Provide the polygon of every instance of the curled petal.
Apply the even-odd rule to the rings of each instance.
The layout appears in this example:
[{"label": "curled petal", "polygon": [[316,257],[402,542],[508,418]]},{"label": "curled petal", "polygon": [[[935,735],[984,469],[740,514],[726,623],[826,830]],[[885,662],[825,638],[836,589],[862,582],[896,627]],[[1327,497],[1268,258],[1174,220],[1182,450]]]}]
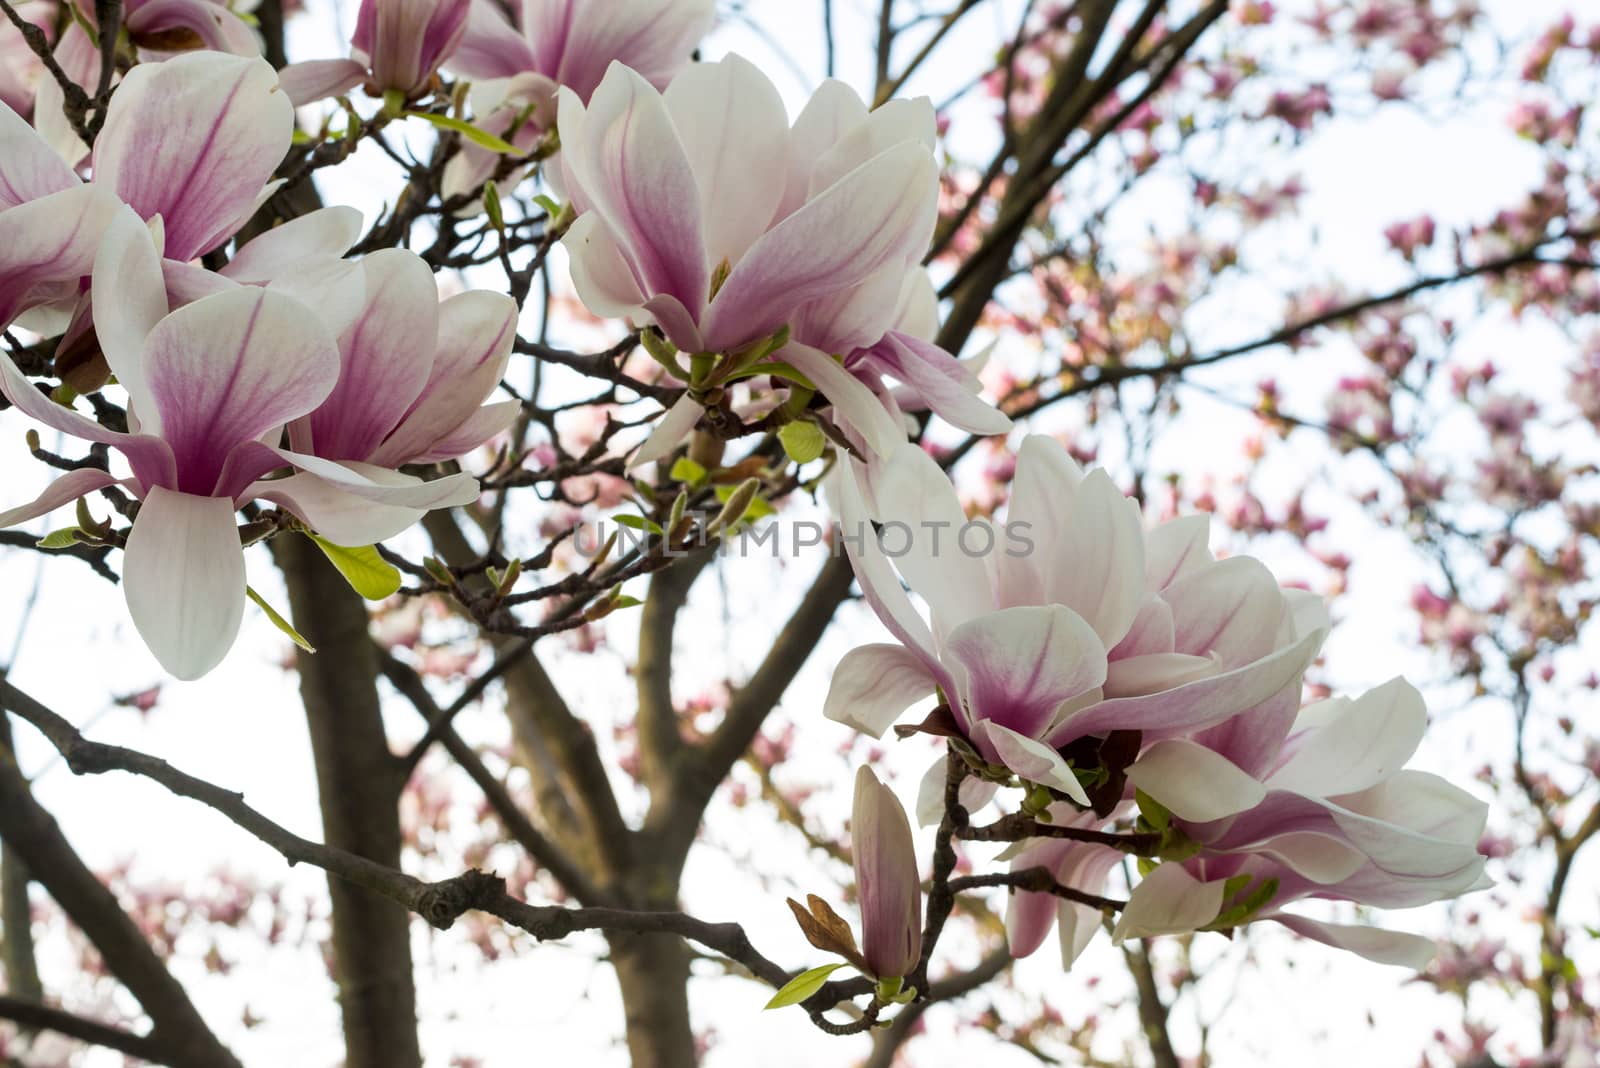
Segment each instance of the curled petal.
[{"label": "curled petal", "polygon": [[1134,890],[1113,931],[1113,943],[1119,945],[1129,938],[1142,938],[1162,934],[1191,932],[1209,924],[1219,915],[1224,899],[1224,880],[1205,882],[1196,879],[1179,863],[1167,862],[1161,864],[1141,881]]},{"label": "curled petal", "polygon": [[1155,743],[1127,770],[1128,780],[1165,806],[1181,819],[1196,822],[1209,822],[1253,808],[1265,798],[1266,790],[1257,780],[1242,771],[1223,756],[1193,742],[1183,739],[1169,739]]},{"label": "curled petal", "polygon": [[92,492],[120,482],[115,476],[95,468],[81,468],[67,473],[56,479],[33,501],[6,511],[0,511],[0,528],[11,527],[45,515]]}]

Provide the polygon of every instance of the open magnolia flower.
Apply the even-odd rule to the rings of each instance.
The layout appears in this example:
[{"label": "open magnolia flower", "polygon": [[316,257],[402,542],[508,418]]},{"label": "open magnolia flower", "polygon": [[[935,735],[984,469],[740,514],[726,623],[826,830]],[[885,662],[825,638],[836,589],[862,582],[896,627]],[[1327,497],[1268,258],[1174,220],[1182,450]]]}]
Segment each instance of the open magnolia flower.
[{"label": "open magnolia flower", "polygon": [[[891,326],[902,281],[931,241],[938,190],[931,109],[889,105],[845,130],[837,91],[820,92],[791,128],[773,83],[749,62],[735,56],[686,70],[661,94],[639,74],[615,63],[587,105],[569,89],[560,93],[561,171],[577,217],[563,239],[579,296],[594,314],[656,327],[681,353],[727,356],[720,366],[707,366],[634,462],[665,456],[700,418],[707,392],[737,376],[790,368],[823,394],[876,452],[885,452],[905,431],[866,385],[846,371],[835,356],[797,340],[807,308],[835,300],[831,332],[857,348],[875,343]],[[766,355],[781,363],[750,367]]]},{"label": "open magnolia flower", "polygon": [[[294,115],[271,67],[262,60],[200,51],[164,63],[141,64],[129,73],[114,95],[94,150],[91,182],[85,185],[58,152],[11,110],[0,105],[0,238],[0,309],[0,325],[31,308],[74,301],[93,263],[98,239],[119,201],[144,219],[160,221],[164,256],[178,267],[226,243],[280,183],[270,177],[290,145]],[[228,271],[237,281],[262,281],[261,269],[282,267],[284,250],[282,237],[267,242]]]},{"label": "open magnolia flower", "polygon": [[[1169,811],[1172,824],[1200,849],[1181,863],[1164,863],[1136,889],[1116,929],[1118,939],[1194,927],[1193,916],[1209,911],[1201,926],[1232,910],[1253,917],[1275,919],[1303,935],[1379,960],[1418,966],[1432,956],[1432,942],[1406,934],[1328,924],[1278,911],[1302,897],[1347,900],[1382,908],[1410,907],[1454,896],[1481,885],[1485,860],[1477,851],[1488,811],[1483,803],[1435,775],[1403,769],[1423,736],[1427,715],[1420,693],[1398,678],[1354,700],[1334,699],[1306,706],[1283,735],[1264,716],[1245,717],[1227,737],[1170,738],[1153,744],[1128,770],[1128,781]],[[1236,747],[1237,740],[1257,731],[1278,737],[1270,759],[1247,771],[1256,747]]]},{"label": "open magnolia flower", "polygon": [[[904,444],[880,464],[843,467],[833,481],[843,539],[866,598],[900,644],[866,645],[847,654],[835,670],[824,713],[877,737],[910,706],[939,690],[949,715],[936,729],[955,734],[1002,779],[1006,771],[1087,807],[1089,799],[1063,752],[1080,739],[1138,730],[1145,742],[1190,733],[1252,710],[1292,719],[1304,670],[1319,648],[1327,623],[1319,601],[1280,589],[1262,565],[1245,557],[1216,562],[1205,549],[1206,522],[1178,520],[1145,532],[1136,506],[1099,470],[1083,473],[1055,440],[1034,436],[1021,447],[1009,512],[1002,530],[968,522],[954,488],[938,465],[918,447]],[[902,589],[901,576],[931,609],[925,621]],[[975,785],[965,798],[976,803],[986,795]],[[881,546],[872,522],[885,523]]]},{"label": "open magnolia flower", "polygon": [[[149,230],[129,209],[121,208],[106,233],[93,273],[95,329],[110,367],[129,396],[129,434],[110,430],[39,394],[8,358],[0,360],[0,389],[17,408],[41,423],[84,440],[112,446],[128,461],[132,476],[124,478],[97,468],[81,468],[58,478],[36,501],[0,515],[0,527],[21,523],[101,488],[119,484],[142,502],[124,551],[123,590],[135,627],[165,669],[181,679],[196,679],[221,662],[238,633],[246,595],[244,559],[234,513],[245,502],[273,494],[317,529],[329,529],[350,513],[371,510],[404,520],[385,532],[392,535],[412,521],[414,509],[463,503],[476,495],[476,482],[466,475],[429,483],[392,473],[379,479],[338,463],[290,452],[274,444],[284,425],[317,409],[336,387],[341,359],[335,338],[305,304],[270,288],[234,285],[169,312],[165,281]],[[267,475],[291,465],[319,475],[316,493],[287,497]]]}]

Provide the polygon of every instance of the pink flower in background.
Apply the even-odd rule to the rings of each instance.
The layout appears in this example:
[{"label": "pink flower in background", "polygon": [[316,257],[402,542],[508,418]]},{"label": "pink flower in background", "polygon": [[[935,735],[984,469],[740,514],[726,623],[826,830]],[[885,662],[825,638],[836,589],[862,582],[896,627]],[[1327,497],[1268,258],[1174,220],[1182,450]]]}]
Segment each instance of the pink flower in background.
[{"label": "pink flower in background", "polygon": [[[825,715],[877,737],[914,703],[942,688],[957,728],[982,759],[1088,806],[1088,798],[1060,751],[1074,740],[1118,730],[1141,730],[1145,740],[1190,733],[1252,710],[1285,732],[1298,704],[1301,677],[1327,630],[1320,604],[1280,589],[1260,564],[1243,556],[1216,563],[1205,550],[1206,520],[1179,520],[1144,532],[1137,506],[1099,469],[1085,474],[1052,439],[1034,436],[1023,442],[1004,529],[968,522],[953,487],[939,466],[918,447],[906,444],[869,469],[853,462],[834,479],[842,534],[866,598],[899,643],[861,646],[839,661],[825,706]],[[901,587],[901,577],[930,607],[925,621]],[[977,782],[965,799],[980,804],[993,792],[993,784]],[[883,547],[872,534],[872,519],[886,524]]]},{"label": "pink flower in background", "polygon": [[119,484],[143,502],[124,550],[123,589],[136,629],[164,668],[181,679],[199,678],[221,662],[239,632],[245,598],[244,560],[233,512],[247,501],[275,493],[275,483],[262,478],[291,464],[319,475],[318,492],[284,502],[316,529],[336,528],[364,510],[405,518],[389,535],[412,522],[411,509],[463,503],[476,495],[476,481],[461,475],[426,484],[397,474],[377,479],[332,462],[290,453],[271,444],[283,425],[317,408],[333,391],[341,369],[336,341],[309,308],[281,292],[254,286],[233,286],[170,312],[160,262],[148,229],[132,211],[122,207],[112,221],[94,265],[95,328],[110,366],[129,395],[129,434],[112,431],[40,395],[9,359],[0,360],[0,389],[20,411],[61,432],[118,449],[132,469],[128,479],[91,467],[59,477],[36,501],[0,515],[0,527],[24,522],[101,488]]},{"label": "pink flower in background", "polygon": [[[16,27],[7,19],[0,19],[0,103],[25,116],[32,110],[36,89],[44,73],[43,65]],[[48,0],[25,0],[13,6],[22,19],[40,27],[46,34],[48,39],[53,38],[53,16],[56,6]]]},{"label": "pink flower in background", "polygon": [[909,820],[893,791],[884,786],[867,766],[857,770],[851,828],[853,861],[862,920],[862,954],[873,975],[880,978],[903,977],[911,972],[919,962],[922,918],[920,877]]}]

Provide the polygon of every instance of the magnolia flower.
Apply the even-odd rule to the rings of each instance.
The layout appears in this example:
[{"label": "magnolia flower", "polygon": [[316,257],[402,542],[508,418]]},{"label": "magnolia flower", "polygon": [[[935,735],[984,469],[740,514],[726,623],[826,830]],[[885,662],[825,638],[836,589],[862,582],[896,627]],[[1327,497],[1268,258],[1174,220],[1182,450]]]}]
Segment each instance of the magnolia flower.
[{"label": "magnolia flower", "polygon": [[[289,442],[297,452],[340,462],[375,479],[404,464],[437,462],[464,454],[508,427],[521,409],[517,401],[481,404],[499,385],[514,342],[517,308],[508,296],[482,291],[465,292],[440,303],[432,272],[421,258],[406,250],[382,250],[352,266],[363,284],[364,299],[348,322],[336,324],[341,365],[338,382],[324,402],[289,426]],[[349,518],[376,527],[346,528],[339,533],[355,545],[375,541],[422,516],[418,509],[409,518],[369,508],[360,510]],[[323,476],[305,471],[273,484],[261,494],[294,509],[301,493],[317,493]]]},{"label": "magnolia flower", "polygon": [[[1427,715],[1421,696],[1406,681],[1396,678],[1355,700],[1335,699],[1307,706],[1272,746],[1269,760],[1250,760],[1264,747],[1240,743],[1256,728],[1279,735],[1267,717],[1247,717],[1231,731],[1157,741],[1128,770],[1128,780],[1170,811],[1174,823],[1201,851],[1156,881],[1147,880],[1136,889],[1117,931],[1120,938],[1211,924],[1223,910],[1251,900],[1251,915],[1275,919],[1304,935],[1378,959],[1420,967],[1431,956],[1432,943],[1407,935],[1364,928],[1346,929],[1278,911],[1304,896],[1348,900],[1378,907],[1408,907],[1454,896],[1481,885],[1485,860],[1477,851],[1488,809],[1475,798],[1434,775],[1403,769],[1423,735]],[[1209,910],[1212,914],[1192,924],[1195,914]]]},{"label": "magnolia flower", "polygon": [[[818,302],[841,300],[848,305],[832,333],[863,347],[880,339],[894,310],[872,303],[880,283],[898,294],[902,276],[928,247],[938,194],[931,116],[914,107],[887,107],[840,139],[835,90],[820,92],[791,129],[773,83],[749,62],[733,55],[718,63],[694,65],[659,94],[643,77],[614,64],[586,107],[570,89],[560,92],[561,171],[578,216],[563,239],[577,292],[592,313],[657,326],[668,341],[686,353],[733,353],[772,341],[781,329],[801,327]],[[885,451],[905,433],[871,392],[830,354],[793,339],[771,355],[796,370],[832,402],[875,451]],[[704,408],[692,389],[668,415],[634,463],[664,457],[691,428]]]},{"label": "magnolia flower", "polygon": [[[261,41],[255,31],[225,5],[215,0],[128,0],[123,5],[121,25],[135,47],[141,62],[157,62],[203,50],[253,58],[262,55]],[[52,56],[69,79],[92,94],[101,74],[100,49],[88,31],[98,24],[93,0],[76,0],[74,18],[68,21]],[[63,90],[53,77],[38,78],[33,121],[46,141],[74,166],[90,153],[66,117]]]},{"label": "magnolia flower", "polygon": [[[346,466],[289,452],[273,444],[283,425],[316,409],[333,391],[341,369],[336,340],[305,304],[270,288],[235,285],[170,311],[161,266],[149,230],[132,211],[122,207],[111,221],[93,269],[95,329],[109,364],[129,396],[129,434],[113,431],[49,400],[35,389],[8,358],[0,359],[0,390],[19,410],[53,429],[118,449],[132,470],[126,479],[97,468],[80,468],[56,480],[36,501],[0,514],[0,527],[27,521],[98,489],[118,484],[142,502],[125,547],[122,588],[135,626],[162,666],[181,679],[199,678],[222,661],[238,633],[245,599],[245,566],[234,512],[251,499],[272,495],[317,529],[333,529],[375,504],[395,511],[462,503],[476,495],[475,482],[466,475],[427,484],[400,475],[374,478]],[[267,475],[290,465],[322,476],[307,494],[284,495]]]},{"label": "magnolia flower", "polygon": [[466,31],[471,0],[362,0],[352,41],[353,58],[341,60],[314,60],[286,66],[280,77],[285,91],[296,106],[342,94],[364,82],[375,95],[394,90],[407,98],[418,96],[430,83],[439,67],[453,54]]},{"label": "magnolia flower", "polygon": [[862,955],[872,975],[879,978],[904,977],[914,969],[920,958],[921,926],[921,886],[911,829],[904,810],[892,791],[880,783],[869,767],[861,766],[856,777],[852,823],[852,851],[862,922]]},{"label": "magnolia flower", "polygon": [[[520,30],[513,27],[494,0],[474,0],[464,37],[448,65],[453,72],[474,82],[470,101],[479,126],[527,151],[555,122],[557,88],[566,87],[587,103],[613,61],[622,63],[661,90],[688,64],[700,38],[710,29],[715,13],[714,0],[525,0],[520,6]],[[442,188],[445,197],[477,189],[490,177],[500,157],[469,143],[447,165]]]},{"label": "magnolia flower", "polygon": [[[1292,717],[1303,672],[1326,633],[1326,617],[1316,602],[1281,591],[1260,564],[1245,557],[1214,562],[1205,551],[1205,523],[1178,521],[1144,532],[1136,503],[1122,495],[1103,471],[1082,472],[1056,441],[1036,435],[1022,443],[1005,527],[969,524],[953,487],[938,465],[917,446],[905,444],[870,469],[852,461],[833,481],[844,541],[866,599],[899,643],[868,645],[847,653],[834,673],[824,714],[877,737],[911,705],[940,689],[949,705],[951,726],[982,760],[1088,807],[1088,798],[1061,751],[1077,739],[1119,731],[1140,731],[1145,742],[1196,731],[1250,710],[1276,716],[1287,702]],[[901,576],[931,609],[926,621],[902,589]],[[886,523],[882,547],[873,533],[872,520]],[[974,789],[969,804],[987,799]]]}]

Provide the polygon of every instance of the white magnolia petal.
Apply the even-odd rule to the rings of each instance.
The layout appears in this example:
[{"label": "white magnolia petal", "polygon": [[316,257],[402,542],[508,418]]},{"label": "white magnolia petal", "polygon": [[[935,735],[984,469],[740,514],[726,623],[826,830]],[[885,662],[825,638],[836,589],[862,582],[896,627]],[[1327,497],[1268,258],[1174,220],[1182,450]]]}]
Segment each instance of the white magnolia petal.
[{"label": "white magnolia petal", "polygon": [[[1290,758],[1268,778],[1271,788],[1323,797],[1356,792],[1375,786],[1401,769],[1419,745],[1427,724],[1427,712],[1421,694],[1402,678],[1396,678],[1370,691],[1358,699],[1335,706],[1342,712],[1336,720],[1308,731]],[[1292,735],[1288,744],[1295,746],[1296,738]],[[1295,726],[1304,724],[1304,715]]]},{"label": "white magnolia petal", "polygon": [[1060,754],[1043,742],[1022,735],[994,721],[983,721],[976,726],[975,732],[982,733],[994,749],[1001,762],[1012,771],[1026,780],[1055,788],[1081,806],[1088,807],[1090,802],[1086,792]]},{"label": "white magnolia petal", "polygon": [[254,483],[241,495],[246,499],[264,499],[282,505],[329,541],[341,546],[362,546],[374,544],[396,535],[420,521],[426,513],[425,509],[384,504],[356,494],[314,474],[299,472],[286,478]]},{"label": "white magnolia petal", "polygon": [[81,468],[65,474],[51,482],[39,496],[30,502],[0,513],[0,528],[6,528],[35,519],[101,488],[120,483],[115,476],[95,468]]},{"label": "white magnolia petal", "polygon": [[686,392],[667,411],[629,462],[626,468],[630,470],[667,458],[687,438],[706,409]]},{"label": "white magnolia petal", "polygon": [[96,336],[111,372],[128,392],[144,433],[161,434],[161,417],[151,395],[143,368],[144,339],[169,310],[167,286],[162,263],[147,225],[130,209],[122,206],[113,217],[96,256],[91,291]]},{"label": "white magnolia petal", "polygon": [[936,681],[926,664],[917,656],[898,645],[870,644],[853,649],[842,658],[834,671],[824,707],[824,717],[851,727],[874,738],[880,737],[906,709],[935,692]]},{"label": "white magnolia petal", "polygon": [[1376,963],[1400,966],[1419,971],[1426,967],[1436,955],[1437,945],[1433,940],[1407,933],[1366,926],[1331,924],[1287,913],[1279,913],[1264,917],[1276,921],[1303,937],[1352,952]]},{"label": "white magnolia petal", "polygon": [[1241,770],[1224,756],[1186,739],[1168,739],[1151,745],[1127,771],[1128,780],[1182,819],[1193,822],[1209,822],[1253,808],[1265,798],[1266,790],[1261,783]]},{"label": "white magnolia petal", "polygon": [[1220,913],[1224,897],[1224,880],[1202,882],[1196,879],[1179,863],[1167,862],[1159,865],[1136,886],[1113,931],[1113,944],[1120,945],[1127,939],[1194,931],[1212,922]]},{"label": "white magnolia petal", "polygon": [[231,499],[182,494],[157,487],[150,488],[127,540],[123,573],[123,590],[135,627],[160,664],[176,678],[187,681],[200,678],[220,663],[234,643],[241,624],[245,600],[245,566]]}]

